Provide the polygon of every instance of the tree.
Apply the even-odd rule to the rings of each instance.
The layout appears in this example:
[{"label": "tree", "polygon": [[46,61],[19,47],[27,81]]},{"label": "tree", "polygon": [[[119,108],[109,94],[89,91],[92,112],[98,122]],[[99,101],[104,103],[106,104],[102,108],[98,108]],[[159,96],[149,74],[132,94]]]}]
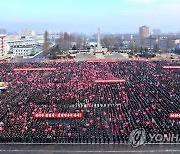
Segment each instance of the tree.
[{"label": "tree", "polygon": [[116,42],[115,39],[114,35],[107,35],[103,37],[102,42],[105,46],[107,48],[110,50],[112,50],[115,45]]},{"label": "tree", "polygon": [[130,52],[134,52],[134,42],[132,41],[131,40],[128,46],[128,48],[132,51]]},{"label": "tree", "polygon": [[77,48],[75,44],[74,44],[72,48],[72,50],[77,50]]},{"label": "tree", "polygon": [[158,45],[156,45],[158,44],[154,45],[153,51],[156,52],[158,52]]},{"label": "tree", "polygon": [[144,49],[146,51],[144,52],[148,52],[148,48],[147,47]]},{"label": "tree", "polygon": [[172,49],[174,46],[173,42],[173,38],[168,37],[167,42],[167,49]]},{"label": "tree", "polygon": [[49,42],[48,33],[49,32],[45,31],[44,38],[43,50],[45,51],[48,50],[50,43]]},{"label": "tree", "polygon": [[44,39],[44,43],[42,47],[42,48],[44,52],[44,56],[46,56],[48,51],[50,47],[50,44],[48,36],[48,32],[46,31],[45,30]]},{"label": "tree", "polygon": [[73,48],[74,44],[73,46],[74,43],[76,47],[76,51],[78,49],[84,49],[86,48],[85,44],[86,40],[81,37],[83,36],[73,34],[69,34],[66,32],[62,33],[61,33],[59,37],[59,39],[57,39],[56,43],[59,44],[60,44],[62,51],[68,51],[68,50]]},{"label": "tree", "polygon": [[143,47],[140,47],[140,53],[142,53],[144,51]]},{"label": "tree", "polygon": [[140,49],[139,43],[135,42],[134,43],[134,52],[138,52]]}]

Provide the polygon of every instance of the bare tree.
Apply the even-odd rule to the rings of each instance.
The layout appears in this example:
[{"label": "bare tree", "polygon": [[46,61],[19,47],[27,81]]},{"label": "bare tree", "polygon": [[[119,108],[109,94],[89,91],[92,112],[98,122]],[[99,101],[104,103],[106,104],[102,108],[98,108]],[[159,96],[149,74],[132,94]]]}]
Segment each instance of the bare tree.
[{"label": "bare tree", "polygon": [[86,41],[79,35],[71,34],[69,34],[66,32],[63,33],[61,33],[58,40],[57,39],[57,44],[60,44],[62,50],[64,51],[68,51],[68,50],[73,48],[74,44],[75,45],[77,49],[83,49],[86,47],[84,46]]},{"label": "bare tree", "polygon": [[107,48],[110,50],[113,50],[113,46],[114,47],[116,42],[115,39],[114,35],[107,35],[103,37],[102,42],[105,46]]},{"label": "bare tree", "polygon": [[44,38],[44,42],[42,46],[43,51],[44,55],[45,56],[46,56],[50,47],[50,44],[48,36],[48,32],[46,31],[45,30]]},{"label": "bare tree", "polygon": [[167,40],[167,49],[172,49],[174,47],[173,38],[172,37],[168,37]]},{"label": "bare tree", "polygon": [[134,52],[134,41],[131,40],[128,46],[128,48],[132,51],[130,52]]}]

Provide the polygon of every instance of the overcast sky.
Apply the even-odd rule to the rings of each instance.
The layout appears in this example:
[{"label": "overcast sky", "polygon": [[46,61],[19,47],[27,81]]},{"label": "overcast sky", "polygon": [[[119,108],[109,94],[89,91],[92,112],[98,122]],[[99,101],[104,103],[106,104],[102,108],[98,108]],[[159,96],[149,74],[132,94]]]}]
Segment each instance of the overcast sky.
[{"label": "overcast sky", "polygon": [[0,0],[0,28],[6,28],[9,32],[16,31],[18,32],[21,29],[34,29],[39,32],[43,32],[45,30],[58,32],[63,31],[85,33],[93,33],[97,31],[97,27],[100,27],[102,32],[107,33],[137,33],[140,26],[147,25],[152,29],[161,29],[162,32],[176,32],[180,31],[180,0]]}]

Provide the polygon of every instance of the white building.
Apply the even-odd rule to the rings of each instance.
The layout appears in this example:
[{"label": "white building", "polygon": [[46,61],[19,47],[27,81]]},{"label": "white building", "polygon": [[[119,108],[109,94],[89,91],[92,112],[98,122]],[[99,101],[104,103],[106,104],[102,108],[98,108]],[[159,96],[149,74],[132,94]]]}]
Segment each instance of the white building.
[{"label": "white building", "polygon": [[29,39],[31,38],[27,39],[22,39],[12,40],[8,40],[7,42],[11,47],[19,45],[20,46],[25,46],[30,45],[28,46],[32,45],[30,46],[37,45],[42,45],[44,41],[44,39],[43,38]]},{"label": "white building", "polygon": [[24,30],[20,30],[19,34],[22,38],[22,36],[27,37],[35,37],[36,35],[36,34],[35,30],[31,29],[32,30],[26,29],[22,29]]},{"label": "white building", "polygon": [[22,57],[26,56],[29,56],[30,55],[32,51],[32,47],[30,46],[16,46],[18,47],[14,47],[13,50],[13,56],[24,56]]},{"label": "white building", "polygon": [[6,34],[0,34],[0,57],[5,56],[7,53],[7,49],[6,38]]},{"label": "white building", "polygon": [[180,44],[180,39],[176,39],[175,42],[175,44]]},{"label": "white building", "polygon": [[175,45],[174,46],[175,49],[180,49],[180,39],[176,39],[174,42]]},{"label": "white building", "polygon": [[12,46],[23,46],[32,45],[36,45],[36,43],[37,45],[36,40],[32,39],[26,39],[22,40],[10,41],[8,41],[8,43],[11,47]]}]

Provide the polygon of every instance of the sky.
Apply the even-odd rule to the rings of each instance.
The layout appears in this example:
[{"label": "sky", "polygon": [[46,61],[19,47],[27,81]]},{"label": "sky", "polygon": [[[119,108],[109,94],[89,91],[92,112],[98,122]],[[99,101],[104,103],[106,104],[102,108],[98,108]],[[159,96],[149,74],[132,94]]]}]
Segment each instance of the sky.
[{"label": "sky", "polygon": [[0,0],[0,28],[5,28],[9,32],[17,32],[21,29],[34,29],[38,32],[42,32],[46,30],[50,32],[61,32],[65,31],[70,32],[86,33],[87,34],[96,32],[98,27],[101,27],[101,32],[106,33],[138,33],[139,27],[144,25],[148,25],[151,30],[156,29],[161,29],[161,31],[165,33],[172,32],[176,32],[180,31],[180,0]]}]

